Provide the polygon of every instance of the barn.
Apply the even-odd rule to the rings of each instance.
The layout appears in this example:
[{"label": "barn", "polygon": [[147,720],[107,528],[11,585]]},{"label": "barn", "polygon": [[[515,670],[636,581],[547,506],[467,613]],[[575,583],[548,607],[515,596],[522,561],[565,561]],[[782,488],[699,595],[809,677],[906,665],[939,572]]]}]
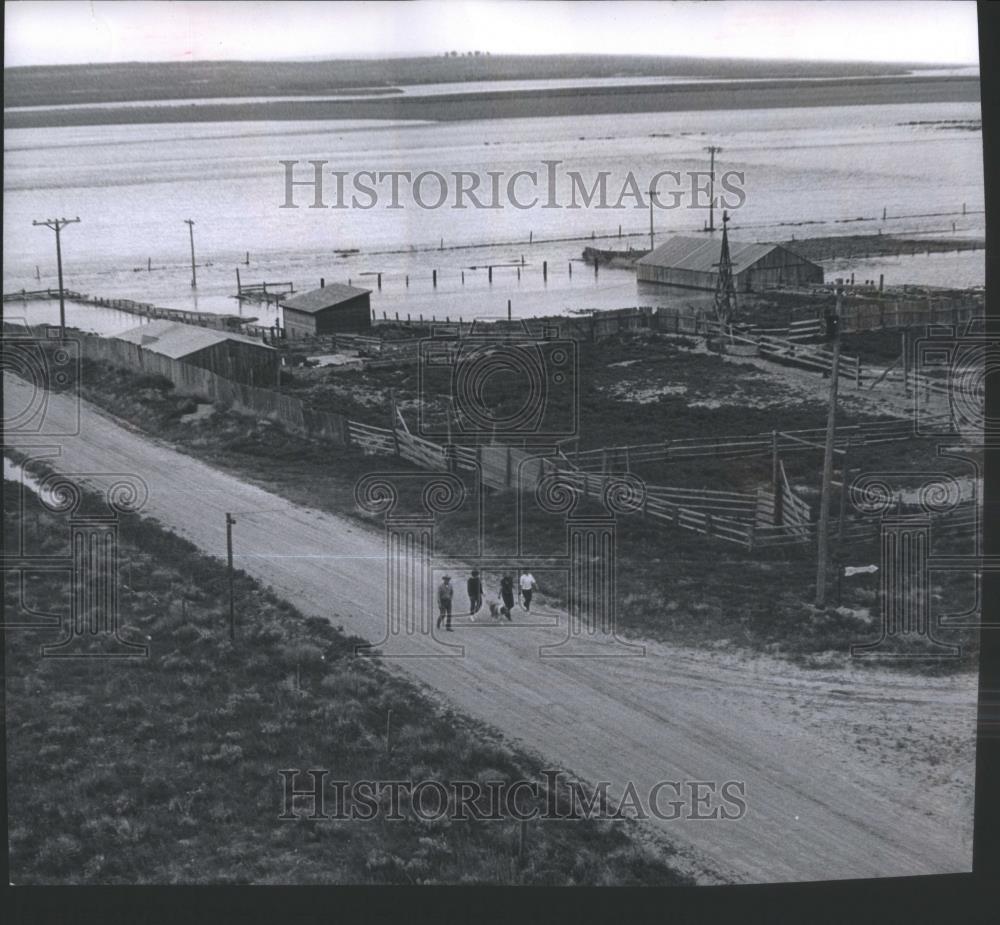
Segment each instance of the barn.
[{"label": "barn", "polygon": [[[694,289],[712,290],[716,287],[721,250],[721,238],[702,238],[674,236],[636,262],[637,280]],[[823,269],[780,244],[770,243],[742,243],[730,239],[729,244],[735,287],[738,292],[756,292],[780,286],[796,286],[823,282]]]},{"label": "barn", "polygon": [[294,338],[339,333],[360,333],[371,329],[370,291],[342,284],[324,285],[321,279],[321,287],[298,295],[284,298],[279,302],[283,311],[284,327],[288,338]]},{"label": "barn", "polygon": [[115,335],[116,339],[135,344],[146,350],[208,370],[232,381],[262,387],[278,384],[280,362],[278,351],[260,341],[238,333],[159,319]]}]

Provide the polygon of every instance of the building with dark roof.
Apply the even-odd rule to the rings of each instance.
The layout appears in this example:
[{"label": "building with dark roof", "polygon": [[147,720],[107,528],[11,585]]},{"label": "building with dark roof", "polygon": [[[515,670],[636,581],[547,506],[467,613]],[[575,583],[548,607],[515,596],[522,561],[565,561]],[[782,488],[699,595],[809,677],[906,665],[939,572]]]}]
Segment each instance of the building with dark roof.
[{"label": "building with dark roof", "polygon": [[262,387],[278,384],[280,362],[278,351],[259,340],[235,332],[187,324],[160,318],[115,335],[116,339],[135,344],[145,350],[211,371],[232,381]]},{"label": "building with dark roof", "polygon": [[[721,250],[721,237],[703,238],[674,236],[636,262],[637,280],[694,289],[715,290]],[[797,286],[823,282],[823,268],[805,259],[782,245],[771,243],[741,243],[730,239],[729,244],[736,291],[749,292],[784,286]]]},{"label": "building with dark roof", "polygon": [[321,287],[301,294],[282,298],[280,302],[286,336],[292,338],[339,333],[360,333],[371,329],[370,290],[339,284],[321,285]]}]

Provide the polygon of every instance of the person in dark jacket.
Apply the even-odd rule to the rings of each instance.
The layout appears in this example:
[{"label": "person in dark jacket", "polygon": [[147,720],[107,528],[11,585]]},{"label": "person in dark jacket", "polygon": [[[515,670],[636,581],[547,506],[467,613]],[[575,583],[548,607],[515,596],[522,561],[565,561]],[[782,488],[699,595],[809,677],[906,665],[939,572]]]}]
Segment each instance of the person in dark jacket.
[{"label": "person in dark jacket", "polygon": [[509,574],[505,574],[502,578],[500,584],[500,595],[504,603],[503,611],[509,621],[512,620],[511,614],[513,609],[515,598],[513,577]]},{"label": "person in dark jacket", "polygon": [[473,570],[471,576],[467,581],[467,591],[470,610],[469,609],[470,616],[474,619],[476,614],[481,608],[483,600],[483,589],[478,570]]},{"label": "person in dark jacket", "polygon": [[446,631],[452,631],[451,621],[452,615],[452,607],[453,589],[450,583],[450,576],[445,575],[437,589],[437,593],[439,608],[439,615],[436,626],[437,628],[441,627],[442,621],[446,621],[445,626]]}]

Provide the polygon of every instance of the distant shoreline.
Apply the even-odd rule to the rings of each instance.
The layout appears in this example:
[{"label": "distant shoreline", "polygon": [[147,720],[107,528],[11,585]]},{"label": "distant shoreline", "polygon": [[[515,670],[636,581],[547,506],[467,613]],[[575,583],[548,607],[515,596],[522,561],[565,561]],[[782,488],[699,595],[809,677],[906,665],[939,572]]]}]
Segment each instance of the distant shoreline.
[{"label": "distant shoreline", "polygon": [[979,77],[951,76],[914,77],[902,76],[791,80],[767,80],[744,84],[675,84],[671,85],[575,88],[458,93],[427,97],[386,96],[333,101],[303,100],[299,101],[160,105],[152,106],[140,104],[118,108],[85,107],[32,111],[7,110],[4,114],[4,129],[97,125],[199,122],[370,120],[458,121],[628,113],[841,106],[980,101]]}]

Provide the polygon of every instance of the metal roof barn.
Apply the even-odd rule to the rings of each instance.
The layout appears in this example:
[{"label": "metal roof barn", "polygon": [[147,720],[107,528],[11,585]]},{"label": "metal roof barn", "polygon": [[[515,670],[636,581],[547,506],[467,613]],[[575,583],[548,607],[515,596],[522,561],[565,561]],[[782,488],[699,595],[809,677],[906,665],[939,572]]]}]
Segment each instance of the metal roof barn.
[{"label": "metal roof barn", "polygon": [[233,381],[260,386],[277,384],[280,361],[276,350],[260,341],[242,334],[161,319],[152,321],[116,335],[116,339],[135,344],[146,350],[208,370]]},{"label": "metal roof barn", "polygon": [[[637,280],[694,289],[715,290],[721,251],[721,238],[701,238],[674,236],[636,262]],[[739,292],[759,291],[784,285],[796,286],[823,282],[823,269],[780,244],[736,242],[729,240],[735,287]]]}]

